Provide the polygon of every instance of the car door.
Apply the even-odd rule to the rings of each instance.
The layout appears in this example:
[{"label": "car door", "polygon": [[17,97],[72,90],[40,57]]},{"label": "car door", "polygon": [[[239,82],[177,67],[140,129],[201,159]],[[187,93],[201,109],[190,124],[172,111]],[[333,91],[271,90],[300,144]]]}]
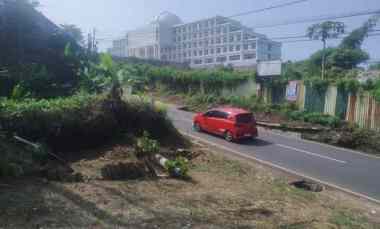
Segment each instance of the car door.
[{"label": "car door", "polygon": [[206,112],[203,116],[203,125],[202,127],[205,131],[210,132],[214,132],[213,126],[214,126],[215,117],[216,111],[214,110],[213,110]]},{"label": "car door", "polygon": [[226,126],[225,123],[227,120],[228,114],[222,111],[220,111],[216,110],[213,114],[212,117],[209,118],[209,124],[210,128],[213,133],[221,135],[224,134]]}]

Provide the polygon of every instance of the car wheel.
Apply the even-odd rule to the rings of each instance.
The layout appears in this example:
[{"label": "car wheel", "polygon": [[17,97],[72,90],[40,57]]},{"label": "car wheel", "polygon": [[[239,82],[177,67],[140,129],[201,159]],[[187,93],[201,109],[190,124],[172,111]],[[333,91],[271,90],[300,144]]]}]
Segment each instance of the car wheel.
[{"label": "car wheel", "polygon": [[232,133],[229,131],[227,131],[224,136],[225,140],[229,142],[233,142],[234,139]]},{"label": "car wheel", "polygon": [[198,132],[202,132],[202,129],[200,125],[198,124],[200,123],[194,123],[193,126],[194,130]]}]

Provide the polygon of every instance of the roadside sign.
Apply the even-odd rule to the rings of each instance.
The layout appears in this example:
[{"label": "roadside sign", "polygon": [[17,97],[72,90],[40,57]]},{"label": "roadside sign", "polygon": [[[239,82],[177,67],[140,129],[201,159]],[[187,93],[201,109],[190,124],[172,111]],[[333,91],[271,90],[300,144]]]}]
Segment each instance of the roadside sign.
[{"label": "roadside sign", "polygon": [[290,81],[287,86],[286,93],[286,97],[287,101],[296,101],[298,96],[298,81]]}]

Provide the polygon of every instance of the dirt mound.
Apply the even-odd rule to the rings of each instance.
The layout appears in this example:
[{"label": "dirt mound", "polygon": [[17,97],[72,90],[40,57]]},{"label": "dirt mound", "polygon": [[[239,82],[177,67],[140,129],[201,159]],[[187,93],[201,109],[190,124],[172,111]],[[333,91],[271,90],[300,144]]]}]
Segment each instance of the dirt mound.
[{"label": "dirt mound", "polygon": [[103,179],[108,180],[133,180],[141,178],[147,177],[147,173],[145,164],[141,162],[125,162],[127,163],[109,164],[105,166],[101,169],[101,172]]}]

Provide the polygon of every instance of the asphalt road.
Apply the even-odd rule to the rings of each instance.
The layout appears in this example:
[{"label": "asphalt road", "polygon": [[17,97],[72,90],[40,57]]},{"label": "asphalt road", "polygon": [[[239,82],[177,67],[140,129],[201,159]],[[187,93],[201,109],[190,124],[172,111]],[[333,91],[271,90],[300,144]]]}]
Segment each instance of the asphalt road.
[{"label": "asphalt road", "polygon": [[219,137],[203,133],[198,133],[192,130],[192,121],[193,113],[179,110],[174,107],[169,107],[168,114],[177,129],[184,133],[212,144],[220,149],[245,156],[254,158],[265,163],[269,163],[275,167],[281,168],[293,173],[315,179],[322,182],[327,183],[350,192],[371,198],[380,203],[380,158],[345,149],[307,141],[291,136],[284,134],[279,134],[269,130],[259,129],[259,138],[251,141],[245,141],[241,143],[230,143]]}]

